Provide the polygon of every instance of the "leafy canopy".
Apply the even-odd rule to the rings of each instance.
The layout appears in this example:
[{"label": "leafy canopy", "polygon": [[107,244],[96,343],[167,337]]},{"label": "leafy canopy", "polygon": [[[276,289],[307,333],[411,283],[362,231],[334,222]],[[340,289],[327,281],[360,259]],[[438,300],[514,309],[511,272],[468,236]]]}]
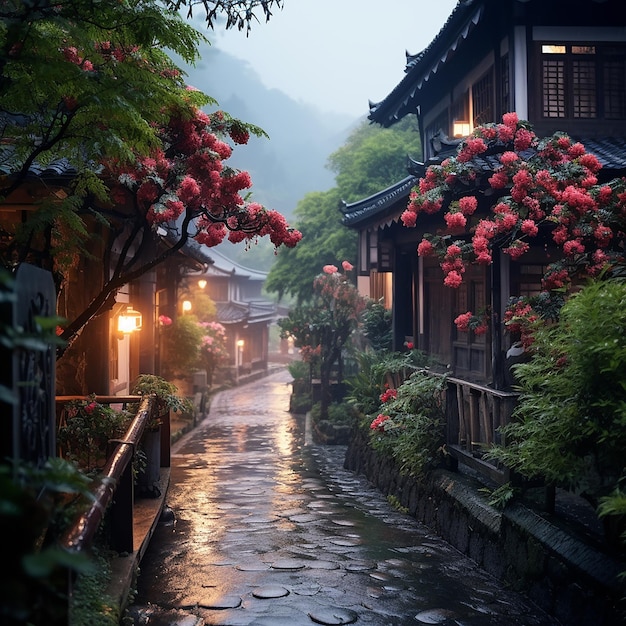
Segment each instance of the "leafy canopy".
[{"label": "leafy canopy", "polygon": [[336,175],[336,187],[324,192],[309,193],[302,199],[294,211],[296,228],[302,233],[302,240],[295,249],[282,249],[269,274],[266,284],[266,291],[277,293],[280,298],[289,293],[300,303],[308,301],[312,296],[311,286],[319,267],[326,263],[338,265],[344,260],[356,263],[357,232],[342,226],[339,206],[342,201],[353,202],[373,194],[395,183],[407,175],[407,155],[418,156],[421,152],[419,135],[409,120],[404,120],[390,129],[382,129],[364,122],[355,129],[344,145],[329,157],[328,166]]},{"label": "leafy canopy", "polygon": [[[4,3],[0,12],[0,114],[1,132],[0,167],[5,174],[0,183],[0,198],[7,203],[28,187],[33,208],[27,222],[4,220],[6,232],[1,252],[3,265],[10,267],[25,260],[54,271],[59,287],[66,279],[68,270],[100,245],[96,233],[104,228],[108,233],[103,267],[109,269],[108,259],[118,258],[111,274],[105,271],[103,289],[66,329],[62,338],[71,342],[91,319],[108,304],[119,288],[145,273],[185,246],[191,237],[203,245],[215,245],[228,235],[233,242],[268,236],[274,245],[295,245],[300,238],[279,213],[247,201],[243,194],[252,185],[248,174],[225,165],[234,144],[246,143],[250,134],[264,135],[262,130],[219,112],[209,117],[200,110],[213,99],[186,85],[182,71],[169,59],[168,50],[190,63],[197,59],[198,45],[205,37],[182,18],[177,9],[204,7],[209,26],[223,9],[229,26],[248,27],[257,7],[269,18],[271,6],[282,6],[277,0],[226,2],[160,2],[153,0],[111,3],[70,0],[58,3]],[[166,252],[145,260],[158,228],[167,231],[170,246]],[[39,177],[31,185],[32,173],[47,167],[61,176]]]}]

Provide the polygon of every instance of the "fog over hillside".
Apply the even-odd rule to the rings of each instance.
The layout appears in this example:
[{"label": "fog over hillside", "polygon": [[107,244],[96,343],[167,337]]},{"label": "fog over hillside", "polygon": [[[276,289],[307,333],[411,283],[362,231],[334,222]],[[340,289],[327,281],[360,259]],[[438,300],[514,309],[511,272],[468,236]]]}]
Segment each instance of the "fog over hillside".
[{"label": "fog over hillside", "polygon": [[253,180],[252,198],[270,208],[278,210],[290,220],[295,206],[307,192],[324,191],[335,185],[334,174],[326,168],[327,157],[344,143],[349,133],[359,121],[340,114],[326,114],[305,103],[297,102],[281,91],[266,88],[248,64],[212,46],[204,45],[201,49],[201,60],[192,68],[178,61],[188,74],[187,82],[216,99],[220,107],[233,116],[261,127],[271,139],[251,137],[247,146],[237,146],[229,163],[238,168],[249,171]]}]

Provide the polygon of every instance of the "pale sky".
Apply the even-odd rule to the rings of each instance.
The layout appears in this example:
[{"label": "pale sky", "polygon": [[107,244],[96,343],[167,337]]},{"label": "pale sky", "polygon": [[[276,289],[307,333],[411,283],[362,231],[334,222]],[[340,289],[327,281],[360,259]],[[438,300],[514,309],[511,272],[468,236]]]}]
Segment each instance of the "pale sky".
[{"label": "pale sky", "polygon": [[368,101],[377,102],[385,98],[404,76],[405,53],[416,54],[429,45],[457,4],[457,0],[284,0],[284,9],[275,13],[268,23],[256,23],[247,39],[245,32],[216,30],[208,35],[214,46],[248,62],[267,87],[281,90],[296,100],[311,104],[324,111],[333,111],[361,118],[369,112]]}]

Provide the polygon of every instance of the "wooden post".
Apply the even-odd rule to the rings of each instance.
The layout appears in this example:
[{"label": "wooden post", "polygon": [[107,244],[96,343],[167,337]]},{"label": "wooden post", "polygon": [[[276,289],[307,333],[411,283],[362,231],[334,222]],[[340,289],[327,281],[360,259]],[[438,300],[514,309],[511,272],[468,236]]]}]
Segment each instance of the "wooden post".
[{"label": "wooden post", "polygon": [[134,481],[132,469],[132,462],[129,462],[120,476],[119,481],[112,500],[109,516],[111,532],[111,547],[118,552],[123,552],[132,553],[134,549],[133,522],[134,492]]},{"label": "wooden post", "polygon": [[170,467],[171,463],[171,432],[170,413],[169,411],[162,416],[162,421],[160,433],[161,434],[160,447],[160,467]]}]

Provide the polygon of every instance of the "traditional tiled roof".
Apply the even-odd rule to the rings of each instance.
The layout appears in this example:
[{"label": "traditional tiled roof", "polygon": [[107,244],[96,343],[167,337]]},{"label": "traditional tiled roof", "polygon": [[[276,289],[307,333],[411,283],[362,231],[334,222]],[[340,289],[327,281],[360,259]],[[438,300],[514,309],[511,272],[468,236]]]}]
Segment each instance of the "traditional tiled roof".
[{"label": "traditional tiled roof", "polygon": [[586,137],[573,137],[576,141],[580,141],[585,147],[587,151],[595,155],[603,166],[601,173],[608,174],[612,177],[626,175],[626,137],[584,138]]},{"label": "traditional tiled roof", "polygon": [[246,304],[233,302],[224,302],[220,303],[216,303],[217,317],[218,320],[221,324],[226,325],[240,323],[246,321],[248,317],[248,308]]},{"label": "traditional tiled roof", "polygon": [[240,323],[257,323],[271,320],[275,316],[276,308],[273,303],[260,301],[247,302],[247,303],[232,301],[227,302],[216,302],[217,317],[218,321],[225,326]]},{"label": "traditional tiled roof", "polygon": [[437,35],[428,47],[416,55],[406,54],[405,76],[386,98],[377,103],[370,102],[370,108],[369,119],[385,126],[389,126],[403,118],[406,114],[415,112],[414,98],[418,91],[426,81],[433,79],[442,65],[455,54],[460,45],[479,22],[483,11],[482,5],[474,0],[460,0]]},{"label": "traditional tiled roof", "polygon": [[[54,181],[58,183],[66,182],[77,176],[77,169],[66,159],[60,159],[44,166],[34,163],[30,166],[27,174],[24,180],[41,180],[47,182]],[[11,175],[12,171],[7,162],[3,157],[5,155],[0,151],[0,173],[4,175]]]},{"label": "traditional tiled roof", "polygon": [[399,203],[403,204],[402,211],[406,207],[406,203],[410,192],[417,182],[418,177],[413,175],[409,175],[397,183],[373,195],[359,201],[348,204],[344,202],[340,205],[340,209],[344,215],[342,221],[344,225],[352,227],[359,225],[362,221],[371,219],[374,215],[379,219],[397,213]]}]

